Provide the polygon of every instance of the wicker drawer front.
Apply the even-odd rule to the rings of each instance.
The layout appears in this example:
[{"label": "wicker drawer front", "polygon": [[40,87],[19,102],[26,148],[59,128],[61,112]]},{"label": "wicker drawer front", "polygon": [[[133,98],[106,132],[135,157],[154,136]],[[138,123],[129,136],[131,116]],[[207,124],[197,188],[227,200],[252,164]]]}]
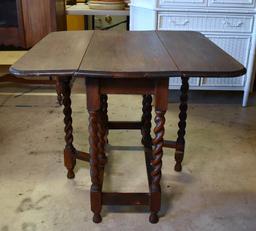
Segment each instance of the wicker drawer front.
[{"label": "wicker drawer front", "polygon": [[208,4],[209,6],[224,7],[254,7],[255,5],[255,0],[208,0]]},{"label": "wicker drawer front", "polygon": [[226,16],[211,14],[192,15],[192,14],[188,15],[186,14],[182,15],[182,14],[160,13],[158,17],[159,17],[158,22],[158,30],[193,30],[205,32],[237,32],[248,33],[252,32],[253,28],[253,16]]},{"label": "wicker drawer front", "polygon": [[167,7],[175,5],[178,6],[176,5],[187,6],[206,6],[207,4],[207,0],[159,0],[159,6],[162,7]]}]

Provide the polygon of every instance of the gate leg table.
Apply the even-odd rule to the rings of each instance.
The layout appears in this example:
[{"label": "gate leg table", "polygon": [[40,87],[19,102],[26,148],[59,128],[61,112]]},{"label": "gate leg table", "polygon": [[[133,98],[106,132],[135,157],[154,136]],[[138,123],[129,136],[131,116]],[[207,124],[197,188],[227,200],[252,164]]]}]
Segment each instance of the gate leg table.
[{"label": "gate leg table", "polygon": [[[77,159],[90,162],[91,184],[91,209],[93,213],[93,221],[97,223],[101,222],[101,210],[103,205],[148,205],[150,212],[149,222],[157,224],[161,201],[161,175],[163,147],[175,148],[176,171],[181,171],[185,147],[185,135],[187,112],[187,103],[189,86],[188,81],[190,77],[234,77],[243,75],[246,71],[242,65],[201,34],[196,32],[171,31],[131,32],[103,31],[81,31],[79,32],[53,32],[35,46],[29,52],[10,68],[10,72],[18,76],[44,76],[53,75],[59,78],[63,95],[65,132],[66,145],[64,151],[64,162],[68,171],[67,178],[75,178],[74,169]],[[104,168],[108,160],[105,151],[105,147],[108,140],[108,134],[110,129],[137,129],[141,131],[144,148],[149,190],[148,192],[135,193],[103,192],[103,186]],[[73,144],[72,112],[71,105],[71,82],[74,77],[84,78],[86,83],[87,105],[89,116],[89,139],[90,149],[89,153],[76,150]],[[119,121],[109,121],[107,113],[108,109],[108,94],[134,94],[142,96],[142,120],[137,122]],[[169,77],[181,76],[182,81],[180,102],[179,125],[177,141],[168,141],[164,139],[165,123],[165,114],[168,108],[168,95]],[[154,137],[151,138],[152,103],[154,98]]]}]

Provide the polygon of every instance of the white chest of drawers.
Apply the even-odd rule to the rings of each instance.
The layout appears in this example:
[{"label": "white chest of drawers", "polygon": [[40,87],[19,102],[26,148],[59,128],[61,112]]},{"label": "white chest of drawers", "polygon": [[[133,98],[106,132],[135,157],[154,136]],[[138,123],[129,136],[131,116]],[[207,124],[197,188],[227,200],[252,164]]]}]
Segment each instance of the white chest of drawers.
[{"label": "white chest of drawers", "polygon": [[[215,90],[227,90],[244,91],[243,106],[247,105],[249,95],[254,78],[255,49],[256,45],[256,41],[255,37],[256,31],[256,0],[131,0],[130,26],[131,30],[191,30],[201,32],[227,52],[246,66],[248,72],[244,77],[227,79],[207,78],[191,78],[190,83],[192,89]],[[179,78],[172,78],[170,81],[170,88],[175,89],[179,88],[180,82]]]}]

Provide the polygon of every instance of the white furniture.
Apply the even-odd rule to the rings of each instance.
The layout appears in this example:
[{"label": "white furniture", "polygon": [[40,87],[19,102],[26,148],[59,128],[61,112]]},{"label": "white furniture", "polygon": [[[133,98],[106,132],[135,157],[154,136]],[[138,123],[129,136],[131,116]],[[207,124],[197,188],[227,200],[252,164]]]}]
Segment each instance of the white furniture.
[{"label": "white furniture", "polygon": [[66,11],[67,15],[104,15],[121,16],[129,16],[129,10],[98,10],[90,9],[88,5],[83,3],[77,3],[77,4],[66,8]]},{"label": "white furniture", "polygon": [[[247,74],[241,78],[221,79],[209,79],[191,78],[190,83],[192,89],[215,90],[233,90],[244,91],[243,106],[247,105],[249,95],[254,77],[255,46],[256,42],[255,38],[256,28],[255,18],[256,12],[256,0],[132,0],[130,7],[130,26],[131,30],[192,30],[201,32],[223,49],[246,66],[247,70]],[[179,78],[170,79],[170,88],[179,88],[180,82]]]}]

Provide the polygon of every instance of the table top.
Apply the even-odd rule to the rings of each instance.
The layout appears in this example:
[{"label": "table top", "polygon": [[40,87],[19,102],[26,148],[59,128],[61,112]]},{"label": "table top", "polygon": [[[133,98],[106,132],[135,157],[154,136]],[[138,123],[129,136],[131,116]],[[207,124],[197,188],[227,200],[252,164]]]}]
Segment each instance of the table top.
[{"label": "table top", "polygon": [[76,5],[70,6],[67,7],[66,10],[67,15],[103,15],[120,16],[129,16],[130,12],[129,10],[98,10],[90,9],[88,5],[83,3],[77,3]]},{"label": "table top", "polygon": [[20,76],[45,76],[54,75],[58,76],[67,75],[72,75],[78,70],[81,61],[83,57],[93,34],[93,31],[84,31],[68,32],[55,32],[51,33],[38,43],[31,49],[20,59],[10,68],[10,72],[15,75]]},{"label": "table top", "polygon": [[88,77],[141,78],[151,78],[184,76],[209,77],[234,77],[243,75],[246,71],[243,65],[238,62],[200,33],[196,32],[172,31],[129,32],[107,31],[80,31],[78,32],[54,32],[47,36],[28,52],[16,63],[10,68],[10,72],[18,76],[30,75],[38,76],[55,75],[59,76],[68,75],[75,75]]}]

